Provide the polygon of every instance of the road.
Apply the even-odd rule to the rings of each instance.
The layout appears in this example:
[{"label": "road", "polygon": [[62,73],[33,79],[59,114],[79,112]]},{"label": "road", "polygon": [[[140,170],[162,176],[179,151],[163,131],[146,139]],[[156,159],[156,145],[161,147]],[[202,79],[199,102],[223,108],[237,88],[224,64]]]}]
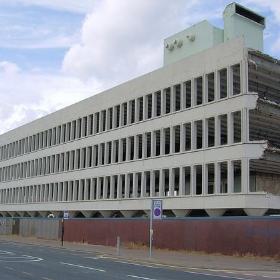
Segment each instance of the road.
[{"label": "road", "polygon": [[142,262],[129,261],[111,257],[105,255],[69,250],[62,248],[54,248],[50,247],[29,245],[0,241],[0,280],[30,280],[34,279],[55,280],[74,280],[78,279],[85,280],[89,279],[104,280],[113,280],[117,279],[126,280],[186,280],[190,279],[195,280],[206,280],[237,279],[248,280],[269,279],[266,278],[234,274],[229,274],[224,272],[197,270],[188,270]]}]

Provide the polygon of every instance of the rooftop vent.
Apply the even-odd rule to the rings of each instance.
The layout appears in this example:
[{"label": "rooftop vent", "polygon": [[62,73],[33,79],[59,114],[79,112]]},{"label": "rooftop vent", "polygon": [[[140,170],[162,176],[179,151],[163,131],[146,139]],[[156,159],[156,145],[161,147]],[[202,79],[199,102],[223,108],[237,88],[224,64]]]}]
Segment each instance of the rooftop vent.
[{"label": "rooftop vent", "polygon": [[249,10],[238,4],[235,4],[235,9],[237,14],[238,14],[255,22],[264,26],[265,24],[265,18]]},{"label": "rooftop vent", "polygon": [[263,30],[265,27],[265,18],[262,16],[234,2],[228,5],[225,9],[223,14],[224,22],[224,41],[227,41],[237,37],[244,36],[244,42],[246,47],[251,48],[263,52]]}]

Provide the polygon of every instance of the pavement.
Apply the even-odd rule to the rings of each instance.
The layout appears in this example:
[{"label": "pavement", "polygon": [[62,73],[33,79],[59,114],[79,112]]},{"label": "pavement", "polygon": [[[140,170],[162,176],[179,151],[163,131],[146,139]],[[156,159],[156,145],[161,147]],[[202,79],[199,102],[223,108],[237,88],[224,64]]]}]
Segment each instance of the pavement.
[{"label": "pavement", "polygon": [[51,240],[35,238],[31,238],[15,235],[0,235],[0,241],[5,242],[14,242],[24,244],[39,246],[44,246],[85,252],[97,254],[99,257],[124,260],[129,261],[136,261],[142,263],[148,263],[159,264],[163,266],[188,269],[200,269],[222,271],[263,271],[280,272],[280,260],[265,259],[260,257],[256,258],[241,257],[237,257],[196,253],[181,252],[158,250],[152,249],[152,257],[151,259],[149,249],[129,249],[120,247],[118,251],[116,247],[76,243],[64,242],[63,247],[60,240]]}]

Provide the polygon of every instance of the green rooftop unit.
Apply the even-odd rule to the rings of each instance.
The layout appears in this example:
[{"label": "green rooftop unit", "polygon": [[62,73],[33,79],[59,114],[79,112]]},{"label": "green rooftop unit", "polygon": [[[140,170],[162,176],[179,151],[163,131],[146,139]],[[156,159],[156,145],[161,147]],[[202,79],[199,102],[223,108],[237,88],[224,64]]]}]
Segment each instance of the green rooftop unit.
[{"label": "green rooftop unit", "polygon": [[263,52],[263,31],[265,27],[265,18],[262,16],[236,3],[230,3],[225,9],[223,13],[224,27],[224,42],[240,36],[244,36],[244,42],[246,47],[251,48]]},{"label": "green rooftop unit", "polygon": [[164,40],[164,66],[168,65],[172,63],[192,55],[208,49],[222,43],[241,36],[244,36],[244,43],[245,47],[254,49],[263,53],[263,31],[265,27],[265,18],[262,16],[234,2],[228,5],[223,12],[224,30],[217,28],[205,20],[169,37]]}]

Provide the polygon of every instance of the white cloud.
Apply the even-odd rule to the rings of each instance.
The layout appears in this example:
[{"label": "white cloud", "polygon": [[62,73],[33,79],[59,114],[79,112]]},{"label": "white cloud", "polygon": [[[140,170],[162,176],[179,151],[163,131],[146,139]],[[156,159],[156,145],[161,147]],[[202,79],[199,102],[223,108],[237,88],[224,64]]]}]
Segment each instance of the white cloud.
[{"label": "white cloud", "polygon": [[162,47],[163,39],[173,33],[185,27],[186,23],[181,20],[177,20],[181,15],[184,20],[189,11],[198,1],[188,1],[188,6],[183,0],[177,1],[165,1],[163,5],[161,0],[153,0],[155,1],[144,0],[131,3],[130,0],[115,1],[109,0],[104,0],[100,6],[85,19],[82,29],[80,42],[72,46],[65,57],[62,66],[62,71],[71,74],[84,80],[94,77],[106,82],[114,80],[117,83],[150,71],[162,66],[163,49]]},{"label": "white cloud", "polygon": [[14,63],[7,61],[0,61],[0,73],[4,74],[5,75],[12,75],[18,73],[20,70],[20,68]]},{"label": "white cloud", "polygon": [[273,53],[278,53],[279,60],[280,58],[280,39],[278,36],[278,38],[274,44],[272,45],[272,49],[271,47]]},{"label": "white cloud", "polygon": [[16,6],[21,5],[33,5],[56,10],[63,11],[67,11],[77,13],[83,13],[85,14],[91,12],[94,7],[95,6],[97,1],[95,0],[57,0],[25,0],[1,0],[0,5],[0,7],[4,5],[12,5]]},{"label": "white cloud", "polygon": [[[1,121],[0,133],[3,133],[16,127],[57,110],[84,99],[101,91],[102,89],[101,85],[93,79],[85,83],[75,78],[59,75],[49,75],[38,73],[27,73],[15,71],[8,72],[8,76],[6,71],[2,71],[0,74],[0,94],[1,98],[0,107],[0,123]],[[6,68],[14,64],[7,62],[0,62],[0,65],[6,65]]]},{"label": "white cloud", "polygon": [[[230,0],[205,1],[201,0],[143,0],[139,1],[123,0],[105,0],[101,1],[91,0],[0,0],[0,9],[5,5],[19,6],[17,13],[12,14],[0,12],[0,28],[1,46],[16,48],[26,48],[33,49],[71,46],[63,61],[56,61],[56,65],[61,64],[61,73],[46,74],[46,70],[33,63],[30,72],[25,72],[19,68],[28,69],[22,65],[17,65],[6,58],[0,63],[0,134],[6,131],[90,96],[105,89],[153,70],[162,66],[163,54],[163,39],[200,21],[206,19],[222,25],[222,12]],[[278,36],[276,27],[280,25],[280,6],[278,0],[262,1],[264,0],[240,0],[241,4],[257,11],[261,14],[271,15],[268,19],[268,30],[276,33],[268,36],[267,41]],[[22,5],[27,8],[31,5],[40,7],[40,13],[34,12],[34,18],[30,17],[26,8],[27,14],[21,12]],[[273,39],[270,43],[270,48],[275,53],[280,51],[280,40]],[[61,13],[65,18],[50,9],[58,11],[70,11],[74,14]],[[43,56],[51,60],[50,53],[46,52]],[[84,14],[88,14],[82,24],[81,20]],[[24,56],[20,61],[26,61]]]},{"label": "white cloud", "polygon": [[280,24],[280,5],[279,0],[271,0],[267,1],[259,0],[243,0],[243,5],[250,7],[250,9],[254,10],[259,11],[260,14],[262,14],[264,8],[265,10],[269,9],[274,15],[279,24]]}]

